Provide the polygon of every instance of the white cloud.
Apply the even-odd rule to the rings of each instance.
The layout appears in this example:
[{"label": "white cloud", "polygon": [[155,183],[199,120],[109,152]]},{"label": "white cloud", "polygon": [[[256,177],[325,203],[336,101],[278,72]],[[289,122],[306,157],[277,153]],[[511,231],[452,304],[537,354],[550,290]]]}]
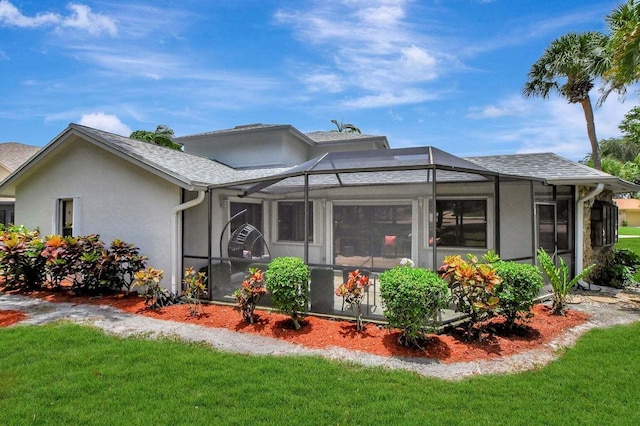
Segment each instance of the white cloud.
[{"label": "white cloud", "polygon": [[533,105],[531,101],[526,99],[519,95],[514,95],[499,101],[495,104],[487,105],[478,107],[478,106],[470,107],[467,116],[469,118],[475,119],[496,118],[508,116],[519,116],[527,114],[531,111]]},{"label": "white cloud", "polygon": [[92,12],[90,7],[80,4],[75,4],[71,3],[67,7],[73,11],[72,15],[61,19],[59,26],[85,30],[94,36],[104,32],[112,36],[117,35],[117,27],[115,22],[110,18],[106,16]]},{"label": "white cloud", "polygon": [[[432,97],[424,95],[424,84],[438,78],[442,69],[456,69],[460,65],[455,57],[438,48],[438,44],[429,38],[424,28],[414,28],[410,22],[408,2],[403,0],[344,0],[340,2],[316,2],[308,10],[287,11],[281,10],[275,14],[275,21],[292,29],[295,36],[310,48],[318,48],[320,53],[331,52],[327,59],[332,66],[331,81],[341,83],[332,85],[333,93],[355,89],[364,94],[357,100],[343,100],[342,105],[356,107],[366,103],[366,107],[377,106],[381,107],[416,103]],[[300,73],[299,80],[312,92],[318,91],[318,80],[308,79],[308,70]]]},{"label": "white cloud", "polygon": [[95,113],[90,113],[82,115],[79,124],[124,136],[129,136],[132,132],[131,128],[125,124],[121,122],[117,116],[109,114],[105,114],[104,112],[99,112]]},{"label": "white cloud", "polygon": [[12,26],[30,28],[52,24],[54,25],[60,21],[60,17],[56,14],[52,13],[43,13],[39,14],[34,17],[28,17],[24,15],[11,3],[7,0],[0,0],[0,23],[8,26]]},{"label": "white cloud", "polygon": [[[468,117],[485,119],[484,123],[488,125],[494,124],[493,128],[480,133],[476,132],[472,137],[482,141],[483,146],[508,146],[511,151],[515,145],[515,151],[519,153],[544,152],[553,152],[573,160],[582,160],[591,150],[583,110],[580,104],[570,104],[562,97],[553,97],[549,99],[523,99],[513,95],[495,104],[472,109]],[[639,102],[634,98],[623,102],[612,96],[600,107],[594,106],[599,94],[594,90],[591,94],[594,112],[594,119],[598,140],[621,136],[618,126],[626,113]],[[504,119],[498,121],[489,119],[501,117]]]},{"label": "white cloud", "polygon": [[117,35],[117,27],[115,22],[110,18],[104,15],[94,13],[89,6],[79,4],[71,3],[67,6],[71,11],[70,16],[64,16],[51,12],[38,13],[34,16],[26,16],[20,10],[7,0],[0,0],[0,25],[25,28],[34,28],[52,26],[58,29],[67,28],[79,29],[84,30],[93,35],[98,35],[104,32],[112,36]]}]

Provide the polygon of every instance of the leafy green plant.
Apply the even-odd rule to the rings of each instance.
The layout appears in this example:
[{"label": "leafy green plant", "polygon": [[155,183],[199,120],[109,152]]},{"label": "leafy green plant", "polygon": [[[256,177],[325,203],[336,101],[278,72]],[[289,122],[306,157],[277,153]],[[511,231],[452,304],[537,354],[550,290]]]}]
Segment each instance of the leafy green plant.
[{"label": "leafy green plant", "polygon": [[635,284],[634,276],[640,269],[640,256],[633,251],[628,249],[614,249],[613,254],[611,259],[603,264],[595,268],[590,277],[592,283],[603,286],[607,286],[617,288],[621,288]]},{"label": "leafy green plant", "polygon": [[133,287],[144,287],[145,306],[149,309],[155,310],[165,306],[168,306],[178,302],[179,298],[160,285],[164,275],[163,271],[148,266],[146,269],[140,270],[134,274],[134,280]]},{"label": "leafy green plant", "polygon": [[414,268],[407,266],[397,266],[380,274],[380,293],[385,307],[384,314],[389,322],[389,326],[400,329],[402,333],[399,339],[399,343],[405,346],[415,346],[420,347],[421,341],[425,339],[427,332],[433,329],[440,310],[447,306],[448,296],[447,283],[434,272],[421,268]]},{"label": "leafy green plant", "polygon": [[308,285],[310,277],[310,273],[308,267],[300,258],[294,257],[280,257],[271,261],[265,274],[265,280],[267,288],[271,295],[274,307],[280,311],[291,316],[296,331],[301,327],[299,321],[302,312],[306,311],[308,303],[309,295]]},{"label": "leafy green plant", "polygon": [[185,271],[185,275],[183,279],[184,288],[183,295],[189,307],[190,316],[200,316],[202,313],[201,299],[206,296],[207,292],[205,283],[207,278],[205,272],[196,272],[194,268],[188,267]]},{"label": "leafy green plant", "polygon": [[236,304],[241,311],[244,321],[253,324],[255,319],[254,311],[257,304],[267,290],[264,284],[264,274],[259,268],[250,268],[248,277],[243,282],[241,288],[236,290],[233,294],[236,300]]},{"label": "leafy green plant", "polygon": [[499,261],[494,264],[496,268],[496,273],[502,278],[502,282],[496,285],[496,292],[499,299],[498,306],[498,313],[505,318],[505,324],[508,331],[512,330],[514,325],[517,320],[523,321],[531,317],[531,310],[534,304],[535,299],[539,294],[544,282],[539,270],[533,265],[506,261]]},{"label": "leafy green plant", "polygon": [[552,308],[553,313],[559,315],[564,315],[566,308],[566,301],[568,293],[579,280],[588,275],[595,266],[595,264],[590,265],[584,269],[572,279],[569,279],[570,276],[567,264],[561,257],[559,258],[560,266],[556,267],[555,263],[548,253],[543,248],[539,248],[537,252],[540,266],[552,286],[554,298]]},{"label": "leafy green plant", "polygon": [[362,320],[362,300],[370,285],[369,276],[360,272],[361,271],[357,269],[349,273],[347,282],[342,284],[336,289],[335,294],[338,296],[343,297],[344,301],[352,310],[356,319],[356,331],[364,331],[364,328]]},{"label": "leafy green plant", "polygon": [[116,238],[112,242],[108,250],[104,252],[100,260],[101,266],[100,280],[102,285],[118,290],[123,289],[129,294],[134,280],[135,273],[145,268],[146,266],[147,257],[140,255],[139,248],[133,244],[129,244]]},{"label": "leafy green plant", "polygon": [[[481,322],[494,316],[498,307],[499,299],[496,292],[496,286],[503,281],[498,275],[492,263],[481,263],[476,256],[468,255],[468,260],[463,260],[460,255],[445,257],[443,265],[438,269],[444,279],[448,282],[452,301],[456,306],[456,311],[468,314],[469,319],[466,331],[467,338],[474,336],[481,340],[484,327]],[[484,260],[495,260],[495,254],[488,253]]]},{"label": "leafy green plant", "polygon": [[28,231],[22,227],[6,227],[0,234],[0,274],[4,279],[5,286],[9,288],[26,288],[31,289],[40,287],[44,279],[43,270],[44,261],[39,256],[43,248],[43,243],[38,237],[38,231]]}]

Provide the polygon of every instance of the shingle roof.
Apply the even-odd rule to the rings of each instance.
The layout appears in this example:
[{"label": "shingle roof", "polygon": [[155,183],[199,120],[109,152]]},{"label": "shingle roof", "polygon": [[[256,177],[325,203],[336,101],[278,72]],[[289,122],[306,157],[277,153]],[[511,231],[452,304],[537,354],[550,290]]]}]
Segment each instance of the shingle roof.
[{"label": "shingle roof", "polygon": [[91,136],[112,147],[124,155],[130,157],[189,184],[194,185],[216,185],[243,179],[245,174],[216,161],[149,143],[128,138],[103,131],[71,123],[70,127]]},{"label": "shingle roof", "polygon": [[7,142],[5,143],[0,143],[0,165],[10,172],[12,172],[25,162],[41,149],[39,147],[13,142]]},{"label": "shingle roof", "polygon": [[552,153],[535,153],[531,154],[521,154],[490,156],[472,157],[466,157],[467,160],[491,170],[504,175],[524,176],[539,179],[553,180],[591,178],[608,178],[612,177],[611,175],[579,163],[564,158]]},{"label": "shingle roof", "polygon": [[228,133],[236,133],[240,132],[253,131],[286,127],[293,127],[289,125],[271,124],[254,123],[256,124],[238,125],[233,128],[199,133],[174,138],[174,140],[178,141],[182,139],[194,137],[199,137],[209,135],[216,135]]},{"label": "shingle roof", "polygon": [[381,138],[386,138],[383,136],[369,135],[357,133],[351,133],[332,131],[314,131],[316,132],[306,133],[306,135],[315,142],[319,143],[326,142],[334,142],[341,141],[362,139]]}]

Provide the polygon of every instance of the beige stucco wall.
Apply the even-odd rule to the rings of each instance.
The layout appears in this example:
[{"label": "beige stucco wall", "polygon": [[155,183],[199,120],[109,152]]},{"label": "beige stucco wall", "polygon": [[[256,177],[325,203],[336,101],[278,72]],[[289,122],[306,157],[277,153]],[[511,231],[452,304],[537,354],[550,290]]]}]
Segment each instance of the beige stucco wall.
[{"label": "beige stucco wall", "polygon": [[39,228],[43,236],[55,232],[54,223],[56,200],[62,198],[74,198],[74,235],[98,234],[106,244],[117,238],[138,246],[143,254],[149,257],[149,265],[165,271],[164,285],[168,285],[171,272],[171,209],[180,202],[180,188],[102,149],[76,138],[65,143],[42,164],[18,182],[16,189],[16,222],[31,228]]}]

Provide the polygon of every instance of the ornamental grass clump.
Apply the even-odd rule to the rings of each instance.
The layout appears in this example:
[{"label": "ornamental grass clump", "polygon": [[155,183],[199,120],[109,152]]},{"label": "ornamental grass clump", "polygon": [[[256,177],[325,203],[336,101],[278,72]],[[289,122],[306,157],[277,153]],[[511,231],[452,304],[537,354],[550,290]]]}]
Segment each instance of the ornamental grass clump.
[{"label": "ornamental grass clump", "polygon": [[499,302],[496,286],[503,281],[498,275],[494,266],[488,261],[493,261],[498,258],[491,251],[483,259],[487,263],[481,263],[476,256],[468,255],[468,260],[464,260],[460,255],[445,257],[443,265],[439,268],[442,278],[448,282],[452,301],[456,305],[456,311],[469,315],[466,331],[467,339],[474,338],[481,339],[484,331],[484,321],[495,316]]},{"label": "ornamental grass clump", "polygon": [[296,330],[301,328],[299,321],[302,313],[307,310],[309,295],[308,284],[309,286],[310,273],[308,268],[301,258],[293,257],[281,257],[273,260],[269,263],[265,276],[265,280],[267,289],[271,295],[273,304],[276,309],[290,316]]},{"label": "ornamental grass clump", "polygon": [[369,276],[357,269],[350,272],[348,278],[347,282],[342,284],[336,289],[335,294],[343,298],[344,301],[352,310],[356,319],[356,331],[364,331],[364,326],[362,320],[362,300],[370,285]]},{"label": "ornamental grass clump", "polygon": [[516,321],[521,321],[523,322],[532,317],[531,310],[544,284],[543,279],[535,265],[528,264],[524,264],[508,261],[499,261],[494,264],[498,275],[502,278],[502,282],[496,286],[496,293],[499,299],[498,306],[498,314],[505,318],[505,326],[507,331],[511,332]]},{"label": "ornamental grass clump", "polygon": [[564,315],[566,310],[568,292],[583,278],[588,275],[595,266],[595,263],[584,269],[570,281],[570,277],[568,267],[562,257],[559,257],[560,266],[557,268],[551,256],[542,248],[539,248],[537,252],[540,266],[552,286],[553,294],[553,298],[552,313],[559,315]]},{"label": "ornamental grass clump", "polygon": [[440,310],[446,307],[448,299],[448,291],[446,282],[439,277],[435,272],[420,268],[414,268],[406,266],[397,266],[380,274],[380,293],[385,307],[384,314],[388,321],[390,326],[400,329],[402,333],[398,340],[401,345],[421,347],[421,342],[425,340],[428,332],[434,330]]},{"label": "ornamental grass clump", "polygon": [[267,291],[266,287],[264,285],[264,273],[258,268],[250,268],[248,277],[243,282],[241,288],[236,290],[233,294],[236,300],[236,303],[242,314],[243,320],[252,324],[253,324],[256,318],[255,317],[254,311],[260,299]]}]

